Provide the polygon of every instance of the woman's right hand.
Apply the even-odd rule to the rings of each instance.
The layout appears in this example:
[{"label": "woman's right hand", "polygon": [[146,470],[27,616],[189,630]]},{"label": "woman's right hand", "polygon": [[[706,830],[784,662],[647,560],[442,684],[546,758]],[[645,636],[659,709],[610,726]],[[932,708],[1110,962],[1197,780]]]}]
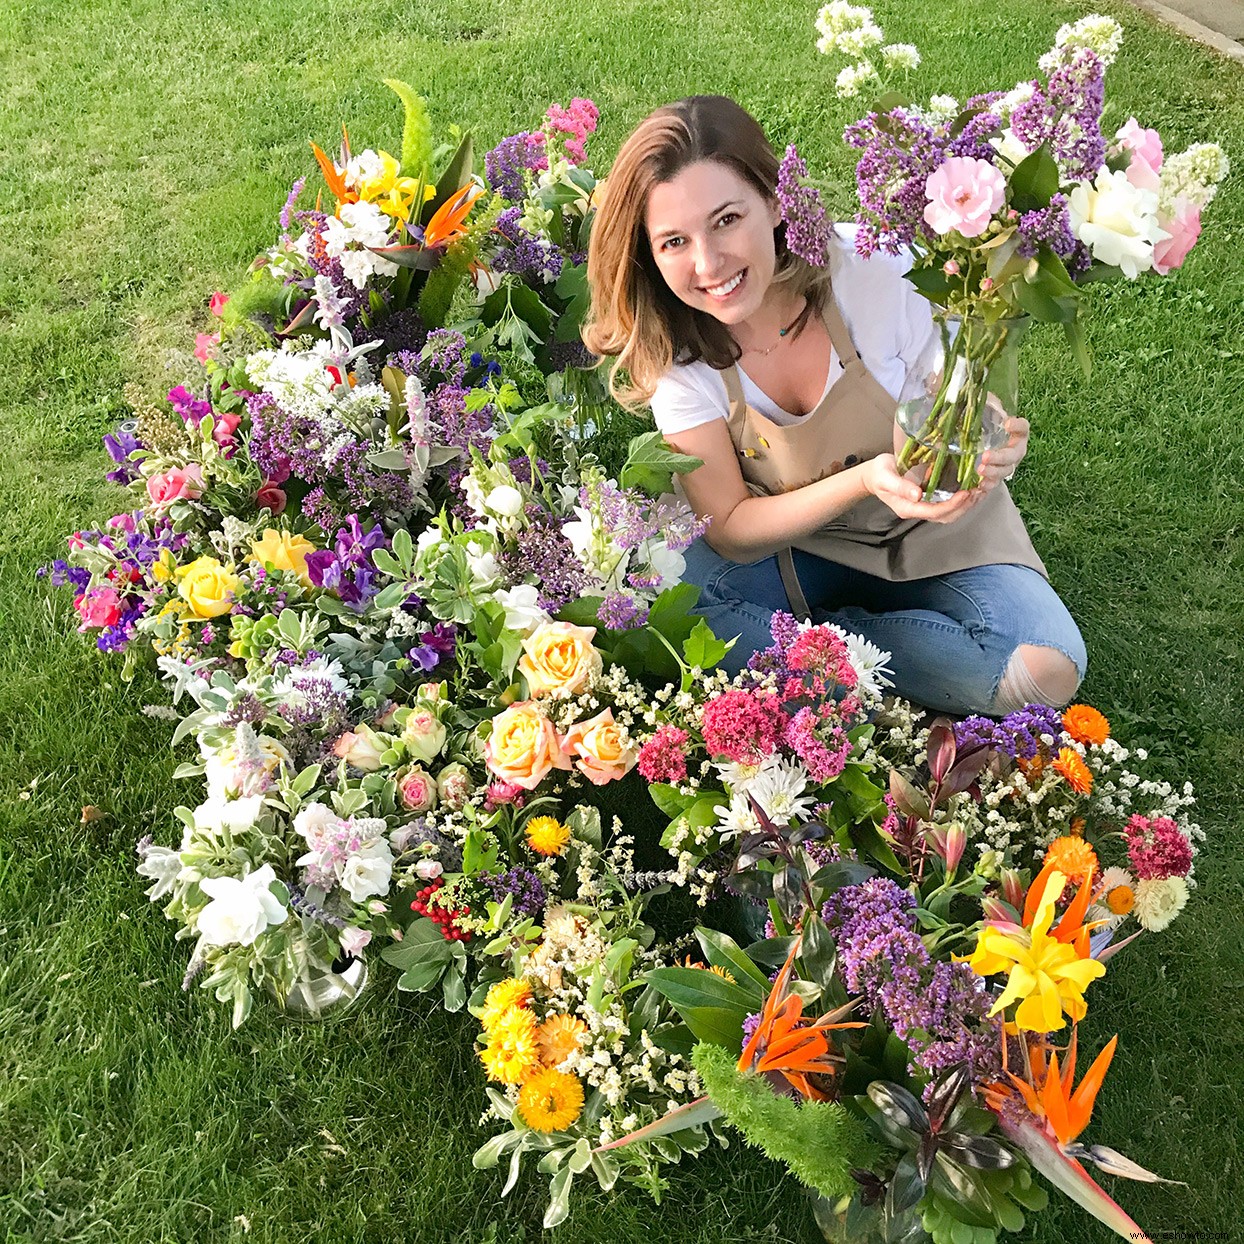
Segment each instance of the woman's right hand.
[{"label": "woman's right hand", "polygon": [[924,474],[915,470],[905,477],[898,472],[895,454],[881,454],[863,464],[863,479],[868,492],[879,499],[899,517],[905,519],[918,519],[940,523],[950,523],[961,517],[981,500],[984,494],[980,489],[961,491],[945,502],[922,502],[923,489],[916,476]]}]

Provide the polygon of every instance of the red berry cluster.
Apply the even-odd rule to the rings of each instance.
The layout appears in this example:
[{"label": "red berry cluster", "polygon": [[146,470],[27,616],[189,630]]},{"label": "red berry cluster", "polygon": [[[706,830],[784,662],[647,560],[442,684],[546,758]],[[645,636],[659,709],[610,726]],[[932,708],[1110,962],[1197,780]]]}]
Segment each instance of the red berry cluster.
[{"label": "red berry cluster", "polygon": [[445,885],[443,879],[438,878],[430,884],[417,892],[416,899],[410,904],[413,911],[430,919],[440,927],[440,931],[445,940],[465,942],[471,938],[471,932],[458,927],[455,922],[459,917],[469,915],[470,911],[469,905],[458,908],[448,908],[430,905],[430,900],[435,893]]}]

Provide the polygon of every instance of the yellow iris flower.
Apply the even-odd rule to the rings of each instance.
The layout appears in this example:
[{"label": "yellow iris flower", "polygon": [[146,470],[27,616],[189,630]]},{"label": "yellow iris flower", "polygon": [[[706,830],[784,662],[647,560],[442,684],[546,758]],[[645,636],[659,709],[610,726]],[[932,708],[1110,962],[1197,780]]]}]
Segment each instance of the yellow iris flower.
[{"label": "yellow iris flower", "polygon": [[1104,975],[1105,965],[1088,957],[1083,940],[1077,945],[1050,934],[1057,903],[1068,879],[1057,871],[1044,873],[1030,927],[1010,932],[988,926],[981,931],[976,949],[968,960],[973,971],[982,976],[1008,972],[1007,986],[989,1013],[992,1017],[1018,1001],[1014,1021],[1018,1029],[1048,1034],[1065,1026],[1064,1012],[1074,1020],[1083,1018],[1087,1010],[1083,995],[1090,982]]}]

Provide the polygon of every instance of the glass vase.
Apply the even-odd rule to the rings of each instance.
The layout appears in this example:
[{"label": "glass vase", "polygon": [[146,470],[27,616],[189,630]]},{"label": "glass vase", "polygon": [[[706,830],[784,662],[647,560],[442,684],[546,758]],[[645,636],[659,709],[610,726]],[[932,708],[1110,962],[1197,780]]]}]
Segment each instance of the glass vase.
[{"label": "glass vase", "polygon": [[988,398],[992,393],[1006,415],[1018,414],[1018,362],[1020,349],[1030,323],[1028,317],[992,319],[934,313],[941,337],[941,364],[917,379],[914,392],[905,393],[896,413],[897,422],[908,438],[897,460],[900,474],[923,466],[924,501],[941,502],[980,483],[981,456],[988,450],[1007,444],[1005,417]]},{"label": "glass vase", "polygon": [[367,984],[369,975],[367,964],[362,958],[345,958],[335,961],[327,970],[309,961],[284,997],[270,987],[269,992],[289,1019],[310,1022],[338,1018],[353,1008],[360,998]]},{"label": "glass vase", "polygon": [[883,1198],[874,1204],[865,1204],[860,1193],[834,1200],[812,1192],[814,1218],[827,1244],[927,1244],[930,1238],[914,1209],[895,1217],[886,1216]]}]

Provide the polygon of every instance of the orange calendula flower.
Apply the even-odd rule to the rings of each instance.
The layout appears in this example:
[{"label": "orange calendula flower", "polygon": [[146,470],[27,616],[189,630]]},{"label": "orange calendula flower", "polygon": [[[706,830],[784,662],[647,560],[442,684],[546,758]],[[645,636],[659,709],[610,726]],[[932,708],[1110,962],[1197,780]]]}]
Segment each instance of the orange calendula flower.
[{"label": "orange calendula flower", "polygon": [[1091,793],[1093,784],[1093,775],[1082,757],[1073,748],[1062,748],[1052,766],[1078,794],[1087,795]]},{"label": "orange calendula flower", "polygon": [[1082,884],[1096,872],[1099,866],[1096,854],[1092,846],[1080,836],[1061,836],[1049,845],[1046,851],[1045,864],[1056,869],[1067,877],[1073,883]]},{"label": "orange calendula flower", "polygon": [[1074,704],[1064,711],[1062,722],[1064,730],[1077,742],[1087,745],[1100,745],[1110,737],[1110,726],[1107,718],[1097,709],[1085,704]]},{"label": "orange calendula flower", "polygon": [[587,1032],[587,1025],[575,1016],[562,1014],[548,1017],[539,1027],[537,1037],[541,1059],[546,1066],[556,1067],[577,1051],[583,1037]]}]

